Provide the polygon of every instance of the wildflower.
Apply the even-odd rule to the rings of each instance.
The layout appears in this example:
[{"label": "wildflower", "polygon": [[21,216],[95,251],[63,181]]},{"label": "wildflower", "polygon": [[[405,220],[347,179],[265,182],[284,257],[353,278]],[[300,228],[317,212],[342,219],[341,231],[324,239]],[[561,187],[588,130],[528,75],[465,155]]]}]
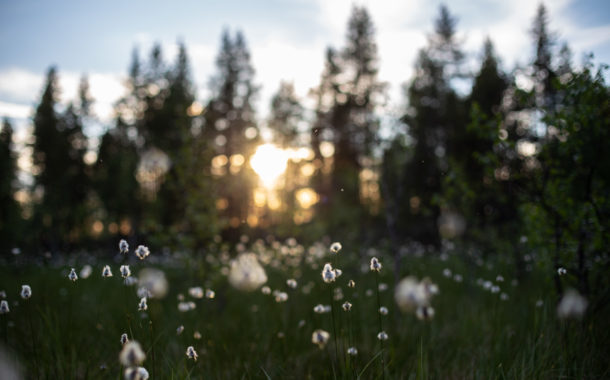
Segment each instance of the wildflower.
[{"label": "wildflower", "polygon": [[423,290],[427,297],[438,294],[439,293],[439,289],[437,285],[433,283],[432,282],[429,277],[426,277],[421,280],[420,284],[423,288]]},{"label": "wildflower", "polygon": [[347,301],[343,303],[342,307],[344,311],[350,311],[352,307],[352,304],[349,302]]},{"label": "wildflower", "polygon": [[184,327],[185,326],[181,325],[176,329],[176,334],[178,335],[182,334],[183,330],[184,332]]},{"label": "wildflower", "polygon": [[147,370],[143,367],[131,367],[126,369],[124,373],[125,377],[126,380],[148,380],[149,378],[149,374]]},{"label": "wildflower", "polygon": [[342,248],[342,247],[341,243],[337,242],[333,242],[330,247],[330,251],[335,254],[339,252]]},{"label": "wildflower", "polygon": [[193,334],[193,338],[197,340],[200,340],[202,337],[200,332],[199,331],[195,331]]},{"label": "wildflower", "polygon": [[103,269],[102,274],[103,277],[112,277],[113,275],[111,269],[109,265],[105,265]]},{"label": "wildflower", "polygon": [[80,272],[80,276],[82,279],[86,279],[90,276],[92,272],[92,267],[88,264],[84,266],[83,267]]},{"label": "wildflower", "polygon": [[348,287],[353,288],[355,287],[355,282],[353,280],[349,280],[348,283]]},{"label": "wildflower", "polygon": [[206,289],[205,296],[208,299],[214,299],[215,297],[215,293],[214,291],[210,289]]},{"label": "wildflower", "polygon": [[379,308],[379,313],[382,315],[387,315],[389,311],[388,310],[386,307],[383,306]]},{"label": "wildflower", "polygon": [[349,347],[347,350],[347,354],[351,356],[356,356],[358,354],[358,350],[354,347]]},{"label": "wildflower", "polygon": [[371,271],[375,271],[378,272],[381,270],[382,266],[382,265],[376,257],[372,257],[370,263],[370,267]]},{"label": "wildflower", "polygon": [[509,298],[508,294],[503,292],[500,295],[500,299],[503,301],[507,301]]},{"label": "wildflower", "polygon": [[452,274],[451,270],[449,268],[445,268],[443,271],[443,276],[446,276],[444,277],[450,278]]},{"label": "wildflower", "polygon": [[196,304],[194,302],[190,301],[191,302],[179,302],[178,305],[178,310],[181,312],[186,312],[192,310],[196,308]]},{"label": "wildflower", "polygon": [[138,309],[139,311],[143,311],[147,310],[147,299],[148,298],[145,297],[141,298],[139,303],[138,305]]},{"label": "wildflower", "polygon": [[125,254],[128,253],[129,246],[127,242],[123,239],[121,239],[119,243],[119,249],[121,254]]},{"label": "wildflower", "polygon": [[420,306],[426,305],[428,304],[429,296],[425,290],[425,286],[421,286],[414,277],[407,277],[400,281],[395,290],[395,300],[400,309],[404,312],[410,312]]},{"label": "wildflower", "polygon": [[186,356],[190,359],[194,359],[192,360],[197,361],[198,355],[195,350],[193,346],[189,346],[186,351]]},{"label": "wildflower", "polygon": [[496,285],[493,285],[490,289],[491,293],[499,293],[500,291],[500,287]]},{"label": "wildflower", "polygon": [[267,281],[267,276],[265,270],[260,264],[255,254],[251,253],[241,253],[231,264],[229,275],[229,281],[231,285],[239,290],[246,291],[252,291],[257,289]]},{"label": "wildflower", "polygon": [[125,279],[127,279],[131,274],[131,273],[130,269],[128,265],[121,265],[120,270],[121,276]]},{"label": "wildflower", "polygon": [[136,256],[141,260],[143,260],[150,255],[150,251],[149,251],[148,247],[147,247],[143,245],[139,245],[135,251]]},{"label": "wildflower", "polygon": [[433,318],[434,317],[435,311],[431,306],[421,306],[417,308],[416,313],[417,318],[421,320],[429,320]]},{"label": "wildflower", "polygon": [[342,270],[341,270],[337,268],[335,269],[334,269],[336,277],[338,278],[339,277],[342,275]]},{"label": "wildflower", "polygon": [[137,341],[129,341],[124,345],[119,357],[121,364],[127,367],[134,367],[139,365],[145,360],[146,356],[140,345]]},{"label": "wildflower", "polygon": [[7,297],[6,292],[5,290],[1,290],[0,293],[0,298],[5,299]]},{"label": "wildflower", "polygon": [[504,280],[503,276],[502,275],[498,275],[496,278],[496,282],[503,282]]},{"label": "wildflower", "polygon": [[567,270],[563,267],[561,267],[557,269],[557,272],[559,276],[563,276],[563,275],[567,274]]},{"label": "wildflower", "polygon": [[68,276],[69,280],[73,281],[74,282],[78,279],[78,275],[76,273],[74,268],[71,268],[71,270]]},{"label": "wildflower", "polygon": [[151,293],[149,292],[147,288],[143,287],[139,287],[136,292],[137,296],[140,298],[147,298],[151,297]]},{"label": "wildflower", "polygon": [[124,345],[128,342],[129,342],[128,335],[125,333],[123,333],[120,338],[120,342],[123,346]]},{"label": "wildflower", "polygon": [[300,328],[304,327],[306,323],[305,320],[300,320],[298,323],[298,328]]},{"label": "wildflower", "polygon": [[560,302],[557,308],[557,313],[559,318],[563,319],[570,318],[581,318],[585,312],[588,305],[588,301],[574,289],[568,289],[565,293]]},{"label": "wildflower", "polygon": [[275,300],[277,303],[286,302],[288,299],[288,294],[284,292],[276,292],[275,296]]},{"label": "wildflower", "polygon": [[264,295],[268,295],[271,294],[271,290],[269,286],[263,286],[261,290],[261,291]]},{"label": "wildflower", "polygon": [[388,289],[388,285],[385,283],[379,283],[378,288],[379,291],[382,292],[386,291]]},{"label": "wildflower", "polygon": [[22,289],[20,294],[23,299],[28,299],[30,298],[32,293],[31,289],[29,285],[22,285]]},{"label": "wildflower", "polygon": [[189,291],[189,295],[194,298],[199,299],[203,298],[204,294],[203,289],[200,287],[190,287],[188,293]]},{"label": "wildflower", "polygon": [[297,281],[294,279],[288,279],[286,282],[287,286],[290,288],[295,289],[297,286]]},{"label": "wildflower", "polygon": [[317,344],[321,350],[326,345],[330,337],[330,335],[327,331],[320,329],[318,329],[313,332],[312,337],[312,343]]},{"label": "wildflower", "polygon": [[337,301],[342,300],[344,296],[341,288],[335,288],[334,291],[333,299]]},{"label": "wildflower", "polygon": [[1,302],[0,300],[0,314],[5,314],[9,313],[10,310],[8,302],[6,300],[2,300]]},{"label": "wildflower", "polygon": [[453,277],[454,281],[460,283],[464,280],[463,279],[462,275],[458,274],[455,274]]},{"label": "wildflower", "polygon": [[377,334],[377,338],[381,341],[384,341],[388,339],[388,334],[384,331],[382,331]]},{"label": "wildflower", "polygon": [[151,268],[147,268],[139,271],[139,277],[138,281],[139,285],[147,290],[149,295],[147,296],[150,298],[155,298],[159,299],[165,297],[168,291],[168,282],[166,279],[165,274],[162,270]]},{"label": "wildflower", "polygon": [[320,314],[325,313],[325,306],[321,304],[317,304],[313,309],[313,310],[315,313]]},{"label": "wildflower", "polygon": [[333,269],[330,263],[326,263],[324,266],[322,273],[322,278],[325,283],[327,283],[334,282],[336,278],[336,273]]}]

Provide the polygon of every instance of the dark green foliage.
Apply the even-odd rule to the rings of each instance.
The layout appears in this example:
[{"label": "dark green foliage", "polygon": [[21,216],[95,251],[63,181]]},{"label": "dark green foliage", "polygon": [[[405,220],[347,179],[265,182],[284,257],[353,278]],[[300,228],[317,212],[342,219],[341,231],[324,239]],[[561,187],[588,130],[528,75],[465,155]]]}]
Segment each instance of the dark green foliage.
[{"label": "dark green foliage", "polygon": [[56,250],[68,243],[77,240],[86,233],[85,221],[88,213],[86,203],[89,190],[89,182],[84,158],[87,148],[87,139],[83,132],[83,122],[81,110],[70,104],[62,114],[56,111],[57,76],[55,68],[49,68],[41,101],[36,110],[34,122],[33,162],[37,169],[34,180],[34,222],[40,232],[40,238],[47,249]]},{"label": "dark green foliage", "polygon": [[2,124],[0,131],[0,255],[8,252],[19,239],[20,228],[22,223],[20,206],[16,201],[14,197],[16,189],[17,176],[16,153],[14,149],[13,138],[13,128],[8,118],[4,118]]}]

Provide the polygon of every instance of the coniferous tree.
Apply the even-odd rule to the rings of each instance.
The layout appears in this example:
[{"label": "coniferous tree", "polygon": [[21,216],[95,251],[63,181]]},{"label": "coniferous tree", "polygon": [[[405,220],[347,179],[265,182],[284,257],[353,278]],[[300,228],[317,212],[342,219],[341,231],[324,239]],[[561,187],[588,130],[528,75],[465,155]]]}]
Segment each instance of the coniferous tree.
[{"label": "coniferous tree", "polygon": [[408,125],[408,132],[413,144],[409,158],[404,168],[404,192],[401,204],[404,205],[403,215],[409,235],[416,240],[435,245],[439,244],[438,220],[442,213],[437,199],[442,192],[442,179],[448,169],[449,158],[457,156],[463,156],[465,147],[460,145],[460,137],[465,129],[464,104],[451,85],[452,80],[463,75],[461,67],[463,56],[455,32],[456,21],[445,6],[441,6],[439,16],[435,23],[435,32],[430,36],[428,46],[420,51],[415,70],[415,76],[408,88],[409,110],[402,119]]},{"label": "coniferous tree", "polygon": [[248,215],[256,178],[248,163],[259,141],[259,132],[255,122],[252,102],[258,88],[253,84],[254,70],[250,62],[250,54],[242,33],[238,31],[232,39],[228,31],[224,31],[221,40],[221,46],[216,61],[217,74],[211,78],[212,99],[208,102],[204,116],[204,136],[214,143],[215,155],[225,158],[214,162],[219,166],[214,168],[219,177],[217,182],[221,191],[219,195],[226,203],[221,215],[234,229],[244,222]]},{"label": "coniferous tree", "polygon": [[268,126],[274,134],[273,141],[281,147],[284,148],[294,147],[300,144],[301,132],[299,127],[302,120],[304,111],[303,107],[296,96],[293,84],[286,82],[281,82],[279,90],[273,97],[271,101],[271,115],[268,122]]},{"label": "coniferous tree", "polygon": [[0,131],[0,244],[1,254],[9,251],[18,241],[19,230],[21,223],[20,207],[15,198],[17,175],[16,155],[14,150],[13,141],[13,128],[8,118],[4,118],[2,124]]}]

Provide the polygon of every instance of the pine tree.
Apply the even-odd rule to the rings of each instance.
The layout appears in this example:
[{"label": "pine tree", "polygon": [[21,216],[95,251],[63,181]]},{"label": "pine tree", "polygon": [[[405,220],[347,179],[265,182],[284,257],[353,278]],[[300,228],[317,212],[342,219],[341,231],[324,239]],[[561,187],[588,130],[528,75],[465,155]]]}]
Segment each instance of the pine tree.
[{"label": "pine tree", "polygon": [[0,131],[0,247],[2,255],[14,246],[19,240],[19,235],[21,223],[20,208],[15,199],[17,176],[16,156],[13,144],[13,128],[8,118],[4,118]]},{"label": "pine tree", "polygon": [[273,141],[283,148],[293,147],[300,144],[301,132],[299,127],[303,117],[304,109],[296,96],[293,84],[282,81],[277,93],[273,97],[271,101],[271,115],[268,122],[268,126],[274,134]]},{"label": "pine tree", "polygon": [[218,167],[213,168],[219,176],[218,181],[220,192],[219,196],[228,203],[221,216],[229,222],[231,227],[236,228],[248,217],[256,176],[247,164],[259,142],[259,133],[254,118],[254,111],[251,103],[257,91],[257,87],[253,84],[254,70],[250,62],[250,54],[242,33],[238,31],[233,39],[225,29],[222,36],[220,50],[216,60],[217,74],[211,78],[210,85],[212,92],[212,99],[208,102],[204,116],[204,134],[209,141],[213,141],[215,154],[225,158],[224,162],[217,163]]},{"label": "pine tree", "polygon": [[404,197],[400,203],[405,206],[402,216],[407,223],[404,227],[408,229],[412,238],[423,242],[437,245],[440,243],[437,223],[442,211],[437,199],[442,192],[442,179],[448,169],[449,160],[453,157],[463,156],[465,147],[459,144],[465,130],[464,104],[451,86],[452,80],[463,75],[461,66],[463,55],[455,34],[456,21],[445,6],[441,6],[438,18],[435,23],[435,33],[430,36],[428,46],[420,51],[415,70],[415,76],[408,88],[409,110],[401,119],[408,125],[408,133],[412,141],[411,155],[404,168]]}]

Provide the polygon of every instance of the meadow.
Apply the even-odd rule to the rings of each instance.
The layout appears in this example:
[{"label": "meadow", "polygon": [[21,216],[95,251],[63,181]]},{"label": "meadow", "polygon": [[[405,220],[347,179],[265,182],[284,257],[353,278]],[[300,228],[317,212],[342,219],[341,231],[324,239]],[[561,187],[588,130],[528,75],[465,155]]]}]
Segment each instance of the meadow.
[{"label": "meadow", "polygon": [[[559,379],[609,378],[608,352],[610,325],[608,304],[590,302],[583,318],[557,318],[558,301],[550,280],[553,269],[531,264],[524,278],[513,278],[514,266],[495,258],[483,260],[475,254],[465,255],[457,248],[434,253],[415,247],[401,249],[401,277],[426,278],[437,292],[429,300],[427,316],[414,311],[403,313],[395,300],[395,276],[391,251],[382,248],[345,245],[338,253],[331,253],[328,240],[304,247],[291,238],[285,242],[248,242],[245,237],[239,245],[215,244],[204,254],[192,255],[185,252],[153,252],[142,261],[135,256],[133,247],[126,255],[117,250],[33,259],[21,255],[4,258],[0,271],[0,290],[4,290],[10,311],[0,315],[4,370],[17,366],[26,379],[121,379],[125,370],[119,360],[122,333],[140,344],[146,356],[142,364],[152,379]],[[246,252],[254,253],[266,274],[251,284],[239,273],[235,258]],[[332,281],[324,282],[322,273],[326,262],[343,272]],[[149,286],[147,310],[139,310],[141,286]],[[132,281],[121,278],[120,265],[130,265]],[[328,333],[328,341],[313,343],[318,328]],[[19,293],[24,284],[31,286],[31,297],[23,300]],[[378,258],[382,266],[379,272],[370,269],[372,256]],[[102,277],[103,266],[109,265],[114,276]],[[144,279],[146,268],[157,268],[152,278]],[[197,358],[186,356],[188,346],[193,346]],[[79,278],[73,281],[68,277],[72,267]],[[387,341],[377,339],[381,330],[387,333]],[[346,301],[352,304],[350,311],[343,310]],[[569,283],[570,272],[560,277]]]}]

